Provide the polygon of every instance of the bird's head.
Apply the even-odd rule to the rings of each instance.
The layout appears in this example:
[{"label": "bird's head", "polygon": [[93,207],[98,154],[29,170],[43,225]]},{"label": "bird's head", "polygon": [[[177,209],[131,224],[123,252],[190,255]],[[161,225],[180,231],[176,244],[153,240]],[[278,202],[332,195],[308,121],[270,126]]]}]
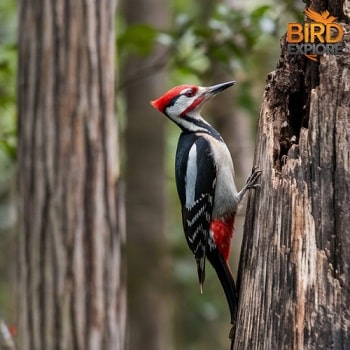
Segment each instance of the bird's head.
[{"label": "bird's head", "polygon": [[222,91],[235,84],[235,80],[227,82],[208,87],[204,87],[193,85],[181,85],[173,88],[157,99],[150,102],[153,107],[166,115],[176,123],[181,126],[189,119],[201,119],[199,112],[203,104],[211,98]]}]

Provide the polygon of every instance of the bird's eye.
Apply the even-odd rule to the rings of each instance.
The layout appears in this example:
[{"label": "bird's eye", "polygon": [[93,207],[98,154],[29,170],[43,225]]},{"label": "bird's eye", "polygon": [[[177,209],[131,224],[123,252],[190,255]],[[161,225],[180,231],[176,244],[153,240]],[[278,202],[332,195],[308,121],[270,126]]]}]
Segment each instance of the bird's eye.
[{"label": "bird's eye", "polygon": [[189,97],[193,97],[194,95],[194,94],[193,90],[190,90],[186,92],[185,95],[185,96]]}]

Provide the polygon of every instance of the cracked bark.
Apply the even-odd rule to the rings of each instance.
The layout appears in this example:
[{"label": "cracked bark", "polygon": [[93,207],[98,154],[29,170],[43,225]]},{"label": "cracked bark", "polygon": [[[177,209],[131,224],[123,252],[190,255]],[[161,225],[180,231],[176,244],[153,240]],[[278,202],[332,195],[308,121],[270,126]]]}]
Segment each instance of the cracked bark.
[{"label": "cracked bark", "polygon": [[83,0],[71,2],[20,1],[19,24],[18,128],[18,173],[20,229],[19,238],[19,344],[21,349],[123,349],[125,341],[125,291],[122,279],[121,247],[123,239],[123,204],[119,182],[117,133],[114,108],[115,56],[114,18],[116,1],[90,2]]},{"label": "cracked bark", "polygon": [[322,56],[319,63],[314,63],[302,56],[287,56],[285,37],[281,41],[282,53],[276,70],[269,75],[260,115],[255,156],[255,162],[263,171],[261,189],[250,195],[246,219],[239,273],[240,303],[233,349],[350,349],[350,215],[350,84],[349,25],[345,25],[345,53],[339,56],[327,55]]}]

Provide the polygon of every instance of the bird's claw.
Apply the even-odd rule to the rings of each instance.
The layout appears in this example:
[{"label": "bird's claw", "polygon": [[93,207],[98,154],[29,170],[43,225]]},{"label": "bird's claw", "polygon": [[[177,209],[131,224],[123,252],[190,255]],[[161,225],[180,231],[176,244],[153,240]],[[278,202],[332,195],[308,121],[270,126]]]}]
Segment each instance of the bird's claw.
[{"label": "bird's claw", "polygon": [[259,183],[260,184],[256,184],[249,186],[248,185],[248,189],[254,189],[261,188],[261,184]]},{"label": "bird's claw", "polygon": [[245,185],[238,195],[239,199],[239,201],[241,200],[248,189],[254,189],[259,188],[262,186],[256,181],[258,181],[261,175],[262,171],[257,167],[253,167],[251,175],[248,178]]},{"label": "bird's claw", "polygon": [[246,188],[249,189],[253,189],[260,188],[261,186],[261,184],[257,184],[257,182],[259,179],[262,173],[262,171],[258,168],[260,167],[253,167],[251,175],[248,178],[246,182]]}]

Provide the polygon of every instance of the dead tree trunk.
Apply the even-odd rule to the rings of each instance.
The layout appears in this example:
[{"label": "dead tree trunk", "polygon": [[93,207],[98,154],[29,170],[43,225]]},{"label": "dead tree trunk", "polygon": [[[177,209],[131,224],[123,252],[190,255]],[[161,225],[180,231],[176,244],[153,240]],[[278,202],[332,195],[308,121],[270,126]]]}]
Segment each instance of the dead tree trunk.
[{"label": "dead tree trunk", "polygon": [[[282,39],[282,54],[276,70],[269,75],[260,115],[255,158],[255,163],[263,169],[262,186],[249,200],[239,273],[240,303],[233,349],[350,349],[350,138],[350,89],[349,26],[345,25],[345,53],[339,56],[329,55],[322,56],[319,63],[315,63],[302,56],[287,56],[285,38]],[[339,11],[328,10],[346,23],[346,18],[341,16]],[[326,8],[313,8],[318,11]]]},{"label": "dead tree trunk", "polygon": [[115,59],[115,33],[114,29],[115,1],[26,1],[20,1],[18,108],[18,175],[20,219],[19,254],[19,348],[24,350],[73,349],[90,350],[107,349],[124,349],[125,337],[125,292],[121,276],[122,271],[121,254],[122,234],[121,215],[122,201],[118,202],[119,193],[118,149],[114,107]]}]

